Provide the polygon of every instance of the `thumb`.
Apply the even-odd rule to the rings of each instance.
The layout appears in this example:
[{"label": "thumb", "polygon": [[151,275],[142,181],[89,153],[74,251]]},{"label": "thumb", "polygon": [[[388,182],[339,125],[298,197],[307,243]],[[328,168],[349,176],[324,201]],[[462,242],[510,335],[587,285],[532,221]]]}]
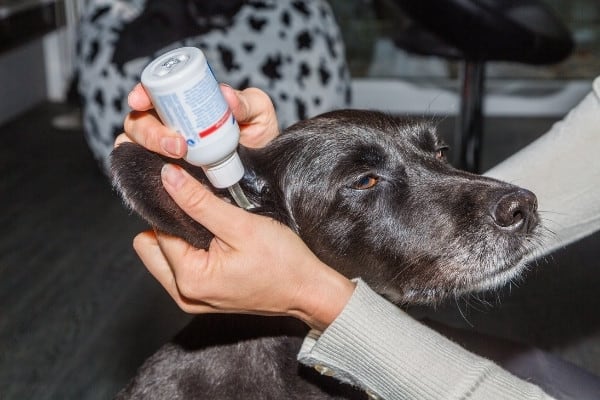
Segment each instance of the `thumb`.
[{"label": "thumb", "polygon": [[149,96],[142,85],[138,82],[128,95],[128,104],[133,110],[140,111],[146,111],[152,109],[153,107],[152,103]]},{"label": "thumb", "polygon": [[242,129],[240,141],[245,147],[256,148],[263,147],[275,137],[278,135],[279,131],[278,123],[273,104],[269,96],[261,90],[256,88],[247,88],[242,91],[236,90],[224,84],[221,84],[221,91],[229,106],[234,116]]},{"label": "thumb", "polygon": [[253,224],[252,220],[255,216],[217,197],[206,187],[199,182],[180,166],[172,164],[165,164],[162,169],[161,174],[163,185],[165,189],[182,210],[221,240],[230,245],[247,235]]}]

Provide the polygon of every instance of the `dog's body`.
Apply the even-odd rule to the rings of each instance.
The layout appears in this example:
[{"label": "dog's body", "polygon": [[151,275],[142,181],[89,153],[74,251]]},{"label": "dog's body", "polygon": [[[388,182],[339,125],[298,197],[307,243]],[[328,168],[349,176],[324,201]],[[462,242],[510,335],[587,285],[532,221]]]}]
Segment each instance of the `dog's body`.
[{"label": "dog's body", "polygon": [[[445,146],[427,124],[407,122],[376,112],[349,110],[330,113],[293,125],[263,150],[239,149],[248,172],[240,184],[256,207],[254,211],[281,221],[296,231],[319,258],[348,277],[360,277],[378,292],[397,304],[431,304],[447,297],[496,287],[517,276],[523,267],[522,257],[531,250],[537,225],[536,200],[532,193],[509,184],[453,169],[444,159]],[[146,362],[137,377],[119,398],[198,398],[225,399],[240,398],[281,399],[360,398],[363,394],[299,366],[294,359],[306,330],[299,322],[288,319],[230,316],[201,316],[171,343]],[[212,235],[176,207],[161,185],[160,174],[164,159],[132,144],[116,148],[113,157],[113,174],[116,185],[129,205],[158,229],[181,237],[198,247],[207,247]],[[201,169],[187,166],[199,179],[204,180]]]}]

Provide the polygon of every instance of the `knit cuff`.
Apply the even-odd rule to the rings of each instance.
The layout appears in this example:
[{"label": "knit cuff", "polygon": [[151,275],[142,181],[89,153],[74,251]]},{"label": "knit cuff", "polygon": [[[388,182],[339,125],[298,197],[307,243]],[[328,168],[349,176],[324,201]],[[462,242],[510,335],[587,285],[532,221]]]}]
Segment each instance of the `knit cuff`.
[{"label": "knit cuff", "polygon": [[548,398],[539,388],[515,377],[488,360],[470,353],[441,335],[416,321],[400,309],[371,290],[362,280],[358,279],[356,288],[346,307],[334,322],[322,333],[313,330],[308,334],[298,355],[298,360],[324,374],[332,376],[341,381],[360,387],[376,398],[399,399],[502,399],[531,399]]}]

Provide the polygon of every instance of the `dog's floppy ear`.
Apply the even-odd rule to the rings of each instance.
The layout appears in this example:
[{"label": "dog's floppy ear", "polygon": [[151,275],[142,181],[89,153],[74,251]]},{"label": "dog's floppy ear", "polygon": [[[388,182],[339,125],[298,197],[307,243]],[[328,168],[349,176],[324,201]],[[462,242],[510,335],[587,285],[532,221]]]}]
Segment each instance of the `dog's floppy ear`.
[{"label": "dog's floppy ear", "polygon": [[[165,163],[172,163],[180,166],[219,196],[231,202],[233,200],[226,189],[214,189],[208,181],[201,168],[192,165],[180,159],[173,159],[156,154],[135,143],[125,142],[114,149],[111,155],[111,179],[114,187],[129,208],[138,214],[157,230],[182,238],[197,248],[207,248],[213,236],[210,232],[186,214],[173,200],[163,187],[161,179],[161,169]],[[254,206],[251,212],[269,216],[289,226],[289,214],[283,207],[280,192],[277,188],[277,179],[271,173],[257,173],[254,168],[264,167],[264,152],[240,147],[239,151],[246,170],[245,176],[239,183],[247,197]]]},{"label": "dog's floppy ear", "polygon": [[173,200],[163,187],[161,179],[161,169],[165,163],[172,163],[180,165],[201,182],[208,185],[207,181],[201,169],[191,165],[182,160],[172,159],[151,152],[139,145],[127,142],[121,144],[114,149],[111,155],[111,178],[113,185],[128,207],[134,211],[147,221],[153,227],[168,234],[180,237],[198,248],[206,248],[213,236],[210,232],[186,214]]}]

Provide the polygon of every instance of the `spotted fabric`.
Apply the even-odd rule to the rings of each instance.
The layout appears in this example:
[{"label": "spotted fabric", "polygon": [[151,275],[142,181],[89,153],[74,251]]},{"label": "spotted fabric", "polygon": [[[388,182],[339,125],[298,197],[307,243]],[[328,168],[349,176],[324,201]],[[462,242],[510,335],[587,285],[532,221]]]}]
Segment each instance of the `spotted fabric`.
[{"label": "spotted fabric", "polygon": [[[232,14],[205,19],[199,18],[201,5],[210,1],[194,2],[160,2],[169,5],[188,3],[185,10],[196,15],[183,22],[193,24],[180,30],[185,36],[170,43],[163,44],[167,31],[153,42],[148,35],[157,30],[156,26],[144,20],[160,22],[160,9],[153,9],[154,14],[148,15],[151,0],[91,0],[86,3],[81,21],[78,48],[78,60],[79,92],[83,101],[83,119],[85,136],[91,150],[103,169],[107,170],[108,158],[115,136],[122,132],[123,120],[128,110],[126,97],[131,88],[139,81],[142,69],[155,57],[168,50],[182,46],[196,46],[203,50],[218,80],[240,89],[252,86],[265,90],[273,100],[282,127],[326,111],[347,106],[350,102],[350,80],[341,33],[330,7],[324,0],[302,0],[242,1]],[[139,48],[130,45],[124,52],[122,36],[126,33],[137,41],[137,32],[131,35],[132,26],[140,31]],[[147,43],[158,43],[160,48],[147,50]],[[133,54],[129,60],[126,54]],[[162,7],[157,3],[152,7]],[[136,54],[145,51],[149,54]]]}]

